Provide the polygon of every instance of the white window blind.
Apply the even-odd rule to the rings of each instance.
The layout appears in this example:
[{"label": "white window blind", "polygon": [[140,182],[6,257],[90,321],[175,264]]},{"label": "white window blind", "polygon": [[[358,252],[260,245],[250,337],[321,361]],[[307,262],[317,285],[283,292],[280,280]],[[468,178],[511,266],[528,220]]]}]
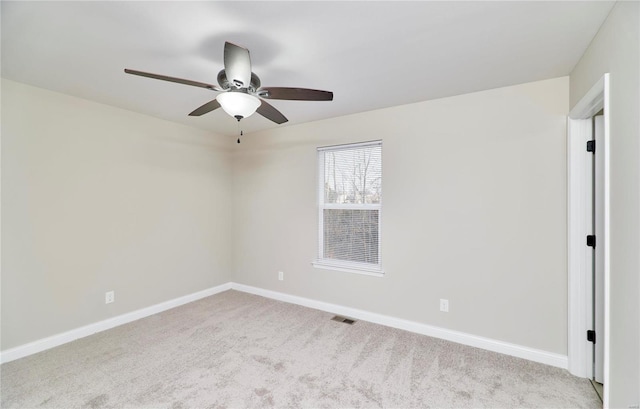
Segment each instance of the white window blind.
[{"label": "white window blind", "polygon": [[314,266],[359,272],[381,274],[380,241],[380,217],[382,200],[382,141],[318,148],[318,171],[319,225],[318,256]]}]

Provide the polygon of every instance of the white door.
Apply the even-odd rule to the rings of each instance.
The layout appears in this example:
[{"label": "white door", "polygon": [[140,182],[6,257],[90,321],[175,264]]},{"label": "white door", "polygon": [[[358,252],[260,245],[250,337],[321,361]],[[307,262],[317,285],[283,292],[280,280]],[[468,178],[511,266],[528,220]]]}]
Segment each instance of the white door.
[{"label": "white door", "polygon": [[595,160],[594,179],[594,233],[597,239],[595,248],[593,285],[594,307],[593,315],[594,319],[594,327],[596,334],[596,342],[594,345],[594,368],[593,377],[596,382],[604,383],[604,244],[604,160],[605,154],[604,149],[605,145],[604,140],[604,115],[596,115],[594,119]]}]

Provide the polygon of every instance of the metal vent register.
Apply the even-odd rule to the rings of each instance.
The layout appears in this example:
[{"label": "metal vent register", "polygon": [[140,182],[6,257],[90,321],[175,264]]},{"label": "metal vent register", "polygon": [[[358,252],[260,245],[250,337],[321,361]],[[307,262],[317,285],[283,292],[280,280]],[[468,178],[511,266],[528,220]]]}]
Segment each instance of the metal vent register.
[{"label": "metal vent register", "polygon": [[356,322],[355,320],[340,316],[334,316],[331,320],[344,323],[351,325],[352,325]]}]

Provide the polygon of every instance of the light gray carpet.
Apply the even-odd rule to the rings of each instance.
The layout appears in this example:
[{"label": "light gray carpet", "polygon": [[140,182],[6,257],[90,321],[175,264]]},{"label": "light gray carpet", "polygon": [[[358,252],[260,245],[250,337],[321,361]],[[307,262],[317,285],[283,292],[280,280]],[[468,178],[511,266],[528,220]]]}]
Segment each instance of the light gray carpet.
[{"label": "light gray carpet", "polygon": [[235,291],[229,291],[28,357],[1,366],[1,403],[3,408],[102,408],[257,408],[270,407],[293,408],[339,408],[351,407],[374,408],[514,408],[519,407],[600,408],[601,404],[588,380],[573,377],[567,371],[499,354],[361,321],[352,325],[331,321],[331,314]]}]

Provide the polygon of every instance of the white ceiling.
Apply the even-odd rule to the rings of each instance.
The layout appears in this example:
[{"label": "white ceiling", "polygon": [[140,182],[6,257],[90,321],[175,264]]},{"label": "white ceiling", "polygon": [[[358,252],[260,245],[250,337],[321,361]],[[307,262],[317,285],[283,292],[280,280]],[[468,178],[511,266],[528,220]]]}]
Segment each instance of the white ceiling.
[{"label": "white ceiling", "polygon": [[261,78],[263,86],[294,86],[334,91],[333,102],[271,101],[290,121],[279,126],[256,114],[241,121],[245,133],[260,130],[560,76],[569,75],[612,7],[612,2],[218,2],[1,2],[2,77],[228,135],[236,135],[237,122],[220,109],[200,117],[187,117],[189,112],[215,97],[216,93],[205,89],[123,74],[124,67],[215,84],[222,62],[224,41],[234,42],[250,49],[254,72]]}]

